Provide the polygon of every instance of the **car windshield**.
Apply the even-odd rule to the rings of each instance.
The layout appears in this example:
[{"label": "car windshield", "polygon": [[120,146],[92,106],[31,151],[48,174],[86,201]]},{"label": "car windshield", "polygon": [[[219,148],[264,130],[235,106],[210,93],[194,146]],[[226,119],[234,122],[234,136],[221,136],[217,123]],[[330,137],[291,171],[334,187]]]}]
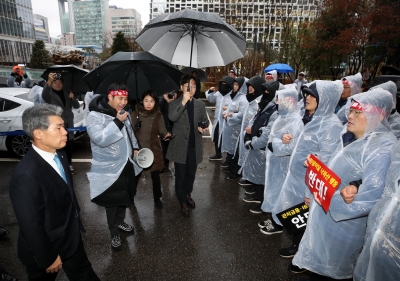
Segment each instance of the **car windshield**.
[{"label": "car windshield", "polygon": [[29,93],[25,93],[23,94],[17,95],[14,97],[29,101],[28,97]]}]

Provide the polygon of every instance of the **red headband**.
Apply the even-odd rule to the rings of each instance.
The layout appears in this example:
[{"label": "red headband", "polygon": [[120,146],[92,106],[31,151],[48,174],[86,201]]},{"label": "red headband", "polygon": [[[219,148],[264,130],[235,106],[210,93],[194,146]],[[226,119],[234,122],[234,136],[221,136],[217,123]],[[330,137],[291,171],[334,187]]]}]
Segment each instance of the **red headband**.
[{"label": "red headband", "polygon": [[273,75],[271,74],[266,74],[266,77],[270,77],[273,78]]},{"label": "red headband", "polygon": [[113,96],[123,96],[127,97],[128,95],[128,91],[124,90],[111,90],[113,91],[109,91],[109,95],[110,94]]},{"label": "red headband", "polygon": [[342,84],[346,85],[350,85],[348,81],[346,80],[342,80]]},{"label": "red headband", "polygon": [[386,116],[386,114],[385,110],[378,106],[370,105],[368,104],[364,106],[364,108],[356,101],[354,101],[350,108],[351,109],[353,109],[366,112],[373,114],[376,114]]}]

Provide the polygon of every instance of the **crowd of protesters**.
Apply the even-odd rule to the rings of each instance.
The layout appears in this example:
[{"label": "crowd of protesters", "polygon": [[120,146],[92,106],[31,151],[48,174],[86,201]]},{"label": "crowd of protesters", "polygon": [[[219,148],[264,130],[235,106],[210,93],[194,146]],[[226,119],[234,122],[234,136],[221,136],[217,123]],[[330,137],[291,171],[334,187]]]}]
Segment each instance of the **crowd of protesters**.
[{"label": "crowd of protesters", "polygon": [[[266,72],[265,77],[255,76],[248,79],[231,72],[218,82],[218,89],[211,87],[204,95],[216,107],[211,134],[216,154],[209,157],[209,161],[221,161],[221,172],[227,173],[226,180],[235,180],[246,189],[243,201],[252,204],[250,212],[264,217],[258,224],[261,233],[267,235],[280,235],[285,229],[277,214],[303,202],[309,207],[307,227],[291,236],[291,244],[277,253],[284,258],[293,258],[289,268],[293,273],[312,272],[310,280],[398,280],[400,256],[398,252],[398,244],[399,186],[398,169],[399,161],[400,115],[396,110],[397,86],[390,81],[374,87],[367,92],[361,92],[362,78],[360,73],[334,81],[307,81],[302,71],[294,84],[282,85],[278,80],[276,71]],[[135,161],[140,148],[149,148],[155,156],[153,164],[149,169],[153,184],[153,197],[156,208],[163,208],[160,172],[167,171],[173,162],[175,173],[175,190],[182,215],[187,216],[196,205],[191,195],[198,165],[203,159],[202,137],[209,127],[205,104],[197,98],[199,84],[196,76],[184,75],[180,82],[180,91],[172,91],[159,98],[153,91],[145,91],[132,113],[127,110],[129,91],[124,84],[111,84],[106,95],[96,95],[86,101],[88,110],[87,127],[93,155],[91,170],[88,174],[91,201],[105,208],[113,250],[121,247],[119,231],[134,232],[133,226],[124,221],[127,207],[133,203],[139,179],[144,169]],[[310,155],[315,156],[341,178],[341,183],[333,196],[329,210],[325,212],[316,194],[311,193],[304,181]],[[72,118],[70,113],[74,95],[63,91],[62,80],[50,73],[42,97],[45,102],[63,108],[63,113],[55,108],[42,108],[65,125],[70,125]],[[32,141],[51,154],[66,156],[63,165],[73,173],[68,146],[70,139],[68,132],[62,133],[63,145],[55,145],[48,151],[46,136],[41,133],[49,124],[29,123],[26,115],[24,126],[31,130]],[[27,265],[30,274],[39,269],[42,275],[46,272],[57,273],[63,256],[58,256],[56,260],[43,260],[40,269]],[[38,197],[31,198],[22,190],[10,189],[14,210],[18,210],[17,201],[23,193],[32,206],[38,203]],[[73,179],[64,175],[64,168],[50,159],[50,164],[71,188]],[[72,208],[79,223],[75,227],[83,229],[76,200],[64,203]],[[87,271],[97,280],[86,257]],[[20,225],[21,237],[30,236],[24,230]],[[31,115],[41,121],[39,113],[32,111]],[[46,160],[46,154],[39,149],[38,154]],[[30,224],[19,217],[20,224]],[[23,241],[29,244],[29,238]]]}]

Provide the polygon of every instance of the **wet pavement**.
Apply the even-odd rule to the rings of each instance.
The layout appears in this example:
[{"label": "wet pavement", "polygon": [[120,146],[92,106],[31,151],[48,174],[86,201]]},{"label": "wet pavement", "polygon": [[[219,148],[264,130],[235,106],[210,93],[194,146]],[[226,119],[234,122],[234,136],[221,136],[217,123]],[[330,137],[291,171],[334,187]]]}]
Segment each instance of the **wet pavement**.
[{"label": "wet pavement", "polygon": [[[296,275],[286,270],[291,260],[282,258],[277,254],[280,248],[290,245],[289,237],[286,233],[267,236],[260,232],[257,223],[266,219],[265,214],[252,214],[249,210],[253,205],[243,201],[244,189],[238,184],[238,180],[230,181],[226,179],[227,174],[220,171],[220,161],[209,161],[208,156],[213,155],[214,149],[210,138],[203,138],[204,154],[203,162],[198,166],[192,197],[196,202],[196,208],[192,210],[189,217],[184,217],[180,211],[180,206],[175,196],[174,187],[173,165],[170,165],[171,171],[161,174],[164,208],[160,210],[155,207],[153,202],[150,172],[145,172],[139,183],[135,203],[128,211],[126,222],[134,225],[135,234],[121,234],[122,248],[118,251],[113,251],[110,246],[110,237],[106,221],[105,209],[90,202],[89,185],[86,175],[90,168],[90,146],[87,135],[75,144],[74,158],[78,160],[72,164],[78,172],[74,177],[75,190],[81,209],[82,220],[86,230],[82,235],[86,251],[95,271],[101,280],[295,280],[307,275]],[[5,238],[0,240],[0,265],[21,280],[27,280],[24,267],[17,258],[17,241],[18,225],[8,195],[8,182],[17,162],[5,162],[3,158],[8,157],[8,153],[0,152],[0,224],[6,227],[11,233]],[[56,280],[68,280],[62,271]],[[211,117],[212,112],[208,109]]]}]

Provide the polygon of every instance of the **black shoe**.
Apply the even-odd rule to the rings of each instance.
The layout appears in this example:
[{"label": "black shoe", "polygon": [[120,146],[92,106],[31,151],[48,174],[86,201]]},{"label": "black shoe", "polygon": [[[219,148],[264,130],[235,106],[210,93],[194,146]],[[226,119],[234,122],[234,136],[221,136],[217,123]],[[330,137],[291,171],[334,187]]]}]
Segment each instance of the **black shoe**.
[{"label": "black shoe", "polygon": [[116,250],[120,249],[121,245],[121,240],[120,235],[113,235],[111,241],[111,245],[112,249]]},{"label": "black shoe", "polygon": [[267,226],[272,224],[272,220],[271,219],[267,219],[267,220],[259,222],[258,224],[259,228],[263,228]]},{"label": "black shoe", "polygon": [[281,233],[283,232],[283,227],[279,225],[272,221],[271,221],[272,223],[267,225],[264,227],[260,228],[261,233],[268,235],[271,235]]},{"label": "black shoe", "polygon": [[297,253],[298,249],[298,245],[292,245],[291,247],[287,248],[283,248],[278,252],[281,257],[286,258],[292,258]]},{"label": "black shoe", "polygon": [[235,180],[240,177],[239,176],[239,175],[235,173],[230,172],[230,173],[227,177],[228,180]]},{"label": "black shoe", "polygon": [[252,183],[246,180],[242,179],[240,179],[239,182],[240,185],[243,186],[254,185]]},{"label": "black shoe", "polygon": [[18,279],[11,275],[7,273],[3,273],[1,274],[0,275],[0,281],[18,281]]},{"label": "black shoe", "polygon": [[256,191],[256,187],[252,185],[250,186],[246,186],[245,189],[245,194],[246,194],[250,195],[255,194]]},{"label": "black shoe", "polygon": [[125,232],[130,232],[134,231],[134,229],[132,225],[127,224],[124,222],[120,224],[119,223],[118,228],[121,230]]},{"label": "black shoe", "polygon": [[163,207],[163,203],[159,198],[154,200],[155,205],[158,209],[162,209]]},{"label": "black shoe", "polygon": [[289,269],[288,267],[289,271],[291,271],[293,273],[298,274],[303,273],[307,271],[307,269],[303,269],[296,266],[291,263],[289,265]]},{"label": "black shoe", "polygon": [[222,160],[222,156],[220,155],[221,156],[215,155],[214,156],[210,156],[208,159],[211,161],[218,161]]},{"label": "black shoe", "polygon": [[8,230],[0,226],[0,237],[7,236],[5,235],[9,234]]},{"label": "black shoe", "polygon": [[195,208],[196,204],[195,206],[195,202],[189,194],[187,197],[188,198],[187,203],[188,207],[193,208]]},{"label": "black shoe", "polygon": [[258,204],[256,205],[250,209],[250,212],[255,214],[259,214],[263,213],[262,209],[261,208],[262,204]]},{"label": "black shoe", "polygon": [[230,173],[231,172],[229,168],[230,167],[225,167],[221,168],[222,173],[223,172]]},{"label": "black shoe", "polygon": [[189,212],[188,205],[186,204],[181,204],[181,210],[182,214],[186,217],[189,216]]},{"label": "black shoe", "polygon": [[251,203],[262,203],[261,200],[262,199],[257,198],[253,195],[246,195],[243,199],[244,202]]},{"label": "black shoe", "polygon": [[221,168],[225,168],[229,167],[229,162],[225,161],[220,165]]}]

